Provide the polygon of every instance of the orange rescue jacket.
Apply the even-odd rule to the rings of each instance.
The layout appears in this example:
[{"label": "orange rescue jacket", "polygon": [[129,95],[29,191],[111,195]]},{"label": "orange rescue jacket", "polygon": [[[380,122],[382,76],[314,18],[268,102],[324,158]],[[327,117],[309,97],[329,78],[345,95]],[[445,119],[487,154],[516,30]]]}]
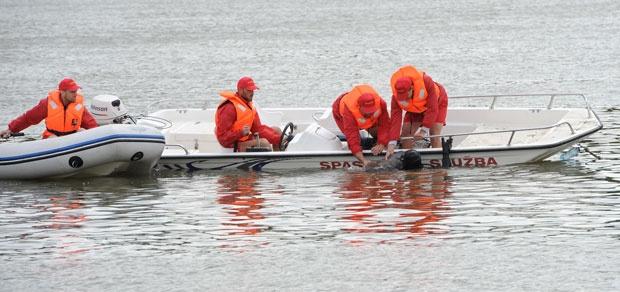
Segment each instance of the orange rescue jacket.
[{"label": "orange rescue jacket", "polygon": [[[426,111],[426,106],[428,95],[428,91],[425,86],[423,77],[424,71],[418,71],[414,66],[407,65],[398,69],[391,77],[391,87],[394,98],[397,94],[395,86],[397,80],[402,77],[406,77],[410,78],[413,84],[413,96],[411,100],[408,101],[396,100],[400,108],[408,112],[419,113]],[[439,94],[439,87],[434,83],[434,88],[437,95]]]},{"label": "orange rescue jacket", "polygon": [[[227,100],[221,102],[218,108],[227,101],[229,101],[234,105],[236,112],[236,120],[231,130],[236,132],[242,130],[245,125],[249,126],[251,128],[253,124],[254,118],[256,114],[256,110],[250,101],[249,106],[241,97],[237,96],[235,92],[229,91],[223,91],[219,94]],[[252,134],[250,132],[249,134],[240,138],[239,141],[246,141],[251,138]],[[219,118],[216,114],[216,125],[218,124]]]},{"label": "orange rescue jacket", "polygon": [[45,120],[46,128],[42,135],[44,139],[49,137],[52,135],[61,136],[75,133],[81,126],[84,109],[83,100],[83,96],[79,94],[76,97],[75,102],[71,103],[65,108],[61,99],[59,90],[53,90],[49,92],[47,99],[48,104],[47,111],[47,116]]},{"label": "orange rescue jacket", "polygon": [[[381,100],[378,93],[369,85],[357,85],[348,93],[341,99],[339,109],[341,115],[344,116],[344,108],[346,107],[353,115],[360,129],[367,129],[375,125],[378,119],[381,114]],[[378,109],[370,118],[365,118],[360,111],[358,103],[358,100],[361,95],[367,93],[373,94],[375,103]]]}]

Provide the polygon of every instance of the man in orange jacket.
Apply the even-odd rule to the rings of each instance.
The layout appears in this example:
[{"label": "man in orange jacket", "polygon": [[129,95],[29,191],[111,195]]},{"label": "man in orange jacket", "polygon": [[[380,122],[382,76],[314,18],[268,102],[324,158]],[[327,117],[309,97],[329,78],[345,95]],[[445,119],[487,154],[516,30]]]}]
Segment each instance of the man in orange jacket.
[{"label": "man in orange jacket", "polygon": [[367,130],[373,137],[377,138],[377,143],[371,150],[373,155],[377,155],[384,150],[389,138],[390,120],[386,103],[372,87],[368,85],[357,85],[349,92],[343,93],[336,99],[332,105],[332,113],[337,125],[346,138],[350,150],[353,154],[365,167],[370,162],[364,156],[362,150],[359,130],[363,129]]},{"label": "man in orange jacket", "polygon": [[[413,147],[415,140],[420,140],[427,136],[440,135],[443,128],[446,122],[448,102],[448,97],[444,87],[440,84],[436,82],[428,75],[425,72],[417,70],[414,66],[407,65],[400,68],[392,75],[391,80],[392,97],[391,102],[391,119],[390,140],[386,156],[387,159],[393,154],[399,137],[409,139],[402,139],[401,144],[402,148],[408,149]],[[430,145],[434,148],[441,148],[441,141],[439,137],[432,137]],[[406,114],[403,120],[403,110]]]},{"label": "man in orange jacket", "polygon": [[237,82],[237,92],[227,91],[223,91],[219,94],[226,99],[218,106],[215,117],[216,127],[215,131],[219,144],[226,148],[235,148],[239,152],[244,152],[249,147],[257,146],[253,134],[258,133],[260,137],[259,142],[261,146],[271,144],[274,150],[278,151],[281,134],[281,130],[277,127],[270,127],[262,124],[258,114],[252,102],[253,100],[254,91],[259,89],[255,84],[252,78],[248,77],[243,77]]},{"label": "man in orange jacket", "polygon": [[7,138],[13,133],[17,133],[31,126],[39,123],[45,118],[46,128],[42,135],[44,139],[46,138],[66,135],[77,132],[82,128],[87,129],[93,128],[98,126],[96,121],[83,104],[83,96],[77,92],[80,88],[74,80],[69,78],[65,78],[58,84],[58,89],[50,91],[47,97],[40,100],[38,104],[20,116],[10,122],[7,129],[0,131],[0,137]]}]

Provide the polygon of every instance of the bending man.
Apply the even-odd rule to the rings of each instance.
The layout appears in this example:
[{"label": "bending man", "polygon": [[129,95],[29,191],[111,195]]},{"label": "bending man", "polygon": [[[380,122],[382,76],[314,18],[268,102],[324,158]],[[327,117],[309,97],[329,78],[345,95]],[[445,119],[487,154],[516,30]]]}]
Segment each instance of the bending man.
[{"label": "bending man", "polygon": [[[445,125],[447,113],[448,99],[445,89],[442,85],[436,82],[429,76],[425,72],[419,71],[413,66],[408,65],[398,69],[391,77],[391,87],[393,95],[391,101],[391,119],[390,140],[386,156],[388,157],[393,154],[399,137],[403,137],[410,138],[401,140],[402,148],[411,149],[414,144],[414,140],[420,140],[429,135],[440,135],[443,127]],[[440,137],[432,137],[430,145],[434,148],[441,148],[441,142]],[[402,113],[404,110],[406,114],[403,121]]]},{"label": "bending man", "polygon": [[387,109],[386,103],[372,87],[368,85],[359,85],[354,87],[351,91],[341,94],[334,102],[332,106],[332,113],[337,125],[346,138],[350,150],[356,158],[366,166],[369,162],[363,155],[359,130],[366,130],[377,139],[376,145],[372,147],[372,151],[373,155],[377,155],[383,151],[388,141],[389,135],[390,120]]}]

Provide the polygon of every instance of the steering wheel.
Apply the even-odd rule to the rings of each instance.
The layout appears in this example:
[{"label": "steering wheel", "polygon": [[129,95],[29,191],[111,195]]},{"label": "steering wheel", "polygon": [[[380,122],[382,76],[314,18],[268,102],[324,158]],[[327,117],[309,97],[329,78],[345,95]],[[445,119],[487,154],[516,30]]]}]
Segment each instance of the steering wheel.
[{"label": "steering wheel", "polygon": [[293,131],[295,130],[296,126],[291,122],[289,122],[284,128],[281,135],[279,145],[280,151],[284,151],[287,147],[290,141],[294,138]]}]

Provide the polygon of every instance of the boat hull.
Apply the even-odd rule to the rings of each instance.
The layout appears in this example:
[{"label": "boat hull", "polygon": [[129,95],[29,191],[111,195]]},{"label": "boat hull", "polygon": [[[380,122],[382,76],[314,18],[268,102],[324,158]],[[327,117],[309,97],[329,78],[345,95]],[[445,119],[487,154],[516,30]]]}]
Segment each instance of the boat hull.
[{"label": "boat hull", "polygon": [[[472,96],[451,97],[451,103],[460,101],[465,104],[473,104],[477,106],[458,106],[450,108],[447,121],[439,137],[453,141],[447,155],[439,148],[426,148],[418,149],[425,167],[445,167],[447,163],[457,167],[489,167],[541,161],[579,142],[602,128],[602,123],[583,94],[529,94],[523,95]],[[232,148],[222,148],[214,131],[216,109],[171,109],[155,112],[142,122],[160,128],[166,139],[166,148],[159,163],[161,169],[210,170],[237,169],[266,170],[294,170],[298,169],[325,170],[361,166],[348,149],[348,144],[333,117],[332,108],[260,108],[261,121],[268,125],[276,125],[285,130],[293,123],[294,135],[284,152],[260,152],[234,153]],[[534,105],[521,107],[501,106],[503,101],[510,102],[518,99],[518,105]],[[372,156],[368,150],[363,155],[372,160],[381,160],[383,156]],[[480,100],[489,100],[489,106],[479,106]],[[359,139],[366,139],[367,133],[361,130]],[[538,104],[546,99],[544,108]],[[413,137],[401,137],[402,141]]]},{"label": "boat hull", "polygon": [[108,125],[62,137],[24,142],[0,144],[0,179],[28,179],[74,177],[104,176],[122,172],[134,175],[148,175],[161,156],[165,141],[163,136],[158,130],[148,127],[133,125]]},{"label": "boat hull", "polygon": [[[188,171],[203,170],[230,170],[234,169],[259,171],[296,170],[326,170],[343,169],[363,166],[347,151],[337,151],[332,152],[311,152],[291,153],[279,152],[257,153],[231,153],[227,155],[201,155],[197,154],[179,155],[168,155],[164,152],[158,164],[160,170],[184,170]],[[491,167],[523,163],[529,163],[541,161],[579,142],[580,138],[555,145],[539,145],[535,147],[502,147],[483,149],[458,149],[449,153],[447,157],[450,162],[450,167],[465,167],[472,168]],[[444,167],[443,160],[444,156],[441,149],[418,149],[425,168],[439,168]],[[384,155],[374,156],[366,150],[364,155],[371,160],[379,160],[384,159]]]}]

